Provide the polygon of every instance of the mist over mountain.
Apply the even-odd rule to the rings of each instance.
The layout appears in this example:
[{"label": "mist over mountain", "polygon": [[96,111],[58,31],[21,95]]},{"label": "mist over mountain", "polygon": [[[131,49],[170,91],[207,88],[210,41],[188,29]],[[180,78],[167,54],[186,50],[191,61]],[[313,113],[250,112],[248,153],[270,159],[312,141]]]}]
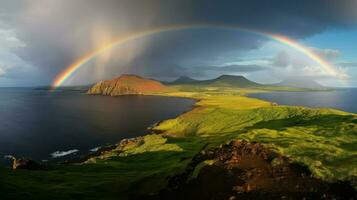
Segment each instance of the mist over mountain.
[{"label": "mist over mountain", "polygon": [[316,81],[310,78],[300,77],[291,77],[293,78],[286,79],[280,82],[281,83],[273,84],[276,86],[290,87],[297,88],[316,89],[326,89],[327,87],[320,84]]},{"label": "mist over mountain", "polygon": [[169,84],[190,84],[200,82],[199,80],[194,79],[187,76],[181,76],[172,82],[168,83]]},{"label": "mist over mountain", "polygon": [[222,75],[217,78],[210,81],[208,81],[212,83],[211,84],[219,86],[228,86],[245,87],[256,87],[263,86],[263,85],[250,80],[241,75],[237,76],[233,75]]},{"label": "mist over mountain", "polygon": [[265,86],[263,85],[249,80],[243,76],[239,75],[222,75],[214,79],[206,80],[196,80],[186,76],[179,77],[178,79],[170,83],[171,84],[175,84],[180,85],[184,84],[197,85],[218,86],[237,87],[254,87]]}]

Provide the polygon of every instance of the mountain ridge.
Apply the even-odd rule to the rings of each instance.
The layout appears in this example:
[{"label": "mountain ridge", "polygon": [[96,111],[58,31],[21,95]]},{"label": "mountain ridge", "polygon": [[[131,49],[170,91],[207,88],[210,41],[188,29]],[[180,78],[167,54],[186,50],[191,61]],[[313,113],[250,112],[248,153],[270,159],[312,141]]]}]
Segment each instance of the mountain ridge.
[{"label": "mountain ridge", "polygon": [[186,76],[182,76],[177,79],[169,84],[172,85],[199,85],[216,86],[245,87],[256,87],[263,86],[263,85],[250,80],[240,75],[222,75],[218,77],[213,79],[205,80],[196,80]]},{"label": "mountain ridge", "polygon": [[181,76],[179,77],[175,80],[171,82],[167,83],[170,84],[189,84],[201,81],[199,80],[197,80],[192,78],[188,76]]}]

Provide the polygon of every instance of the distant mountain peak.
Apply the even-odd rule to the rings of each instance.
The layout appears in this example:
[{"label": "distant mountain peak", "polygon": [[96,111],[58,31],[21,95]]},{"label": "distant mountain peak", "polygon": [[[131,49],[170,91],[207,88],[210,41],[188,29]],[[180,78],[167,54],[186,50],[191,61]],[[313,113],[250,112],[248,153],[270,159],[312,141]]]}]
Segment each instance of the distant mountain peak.
[{"label": "distant mountain peak", "polygon": [[192,77],[186,76],[181,76],[176,80],[195,80],[191,78]]},{"label": "distant mountain peak", "polygon": [[248,80],[248,79],[241,75],[222,75],[216,78],[217,79],[243,79]]},{"label": "distant mountain peak", "polygon": [[187,84],[197,82],[199,81],[191,78],[192,77],[184,76],[180,76],[180,77],[176,79],[176,80],[171,83],[176,84]]},{"label": "distant mountain peak", "polygon": [[249,80],[243,76],[239,75],[222,75],[214,79],[206,80],[196,80],[186,76],[182,76],[170,84],[176,84],[181,85],[179,84],[197,85],[218,86],[239,87],[255,87],[260,86],[262,85],[255,82]]},{"label": "distant mountain peak", "polygon": [[219,85],[223,85],[241,87],[254,87],[262,85],[255,82],[254,82],[241,75],[221,75],[215,79],[211,80],[212,84]]},{"label": "distant mountain peak", "polygon": [[221,75],[217,78],[228,77],[241,78],[246,78],[244,76],[240,75],[234,75],[224,74],[222,75]]},{"label": "distant mountain peak", "polygon": [[312,89],[321,89],[326,88],[326,87],[320,84],[316,81],[310,78],[302,77],[292,77],[287,79],[286,79],[275,85],[289,87],[301,88]]}]

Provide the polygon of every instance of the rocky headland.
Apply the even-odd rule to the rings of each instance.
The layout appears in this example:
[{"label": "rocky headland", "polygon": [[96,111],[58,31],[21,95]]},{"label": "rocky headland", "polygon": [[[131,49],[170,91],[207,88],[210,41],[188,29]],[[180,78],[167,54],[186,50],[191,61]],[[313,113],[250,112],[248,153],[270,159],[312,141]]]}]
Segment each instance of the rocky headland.
[{"label": "rocky headland", "polygon": [[169,91],[168,87],[157,81],[149,79],[146,79],[136,75],[122,75],[119,77],[111,80],[107,80],[101,81],[96,84],[88,90],[87,94],[112,96],[129,95],[152,94],[162,92]]}]

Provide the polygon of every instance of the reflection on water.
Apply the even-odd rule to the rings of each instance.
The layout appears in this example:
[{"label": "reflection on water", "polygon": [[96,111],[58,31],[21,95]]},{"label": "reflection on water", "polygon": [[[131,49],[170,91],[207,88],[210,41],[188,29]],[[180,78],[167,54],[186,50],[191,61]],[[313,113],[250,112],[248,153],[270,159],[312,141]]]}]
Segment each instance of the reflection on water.
[{"label": "reflection on water", "polygon": [[124,138],[129,138],[145,134],[147,127],[159,121],[174,117],[185,111],[189,110],[195,101],[188,99],[151,96],[127,96],[119,97],[91,96],[75,92],[64,92],[50,93],[46,91],[33,90],[29,89],[0,89],[0,156],[3,157],[8,154],[20,156],[30,157],[37,160],[50,159],[51,155],[55,157],[62,155],[87,153],[94,148],[107,143],[114,143]]},{"label": "reflection on water", "polygon": [[323,107],[334,108],[342,110],[349,112],[357,113],[357,89],[346,89],[342,90],[329,91],[313,92],[276,92],[253,94],[249,96],[263,99],[281,104],[288,105],[295,105],[313,107]]}]

